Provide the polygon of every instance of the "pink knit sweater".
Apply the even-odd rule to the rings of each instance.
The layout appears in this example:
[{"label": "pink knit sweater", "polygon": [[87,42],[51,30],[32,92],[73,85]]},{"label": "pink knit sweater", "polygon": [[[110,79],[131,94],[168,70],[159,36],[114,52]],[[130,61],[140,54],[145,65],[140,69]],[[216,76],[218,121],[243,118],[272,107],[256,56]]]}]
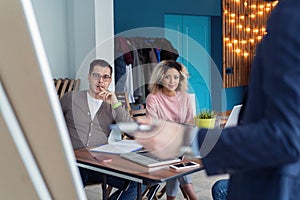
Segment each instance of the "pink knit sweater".
[{"label": "pink knit sweater", "polygon": [[149,94],[146,99],[146,105],[147,115],[156,118],[183,123],[188,123],[193,124],[193,113],[192,106],[190,98],[188,94],[184,92],[177,92],[175,96],[170,97],[165,95],[161,92],[159,92],[155,94]]}]

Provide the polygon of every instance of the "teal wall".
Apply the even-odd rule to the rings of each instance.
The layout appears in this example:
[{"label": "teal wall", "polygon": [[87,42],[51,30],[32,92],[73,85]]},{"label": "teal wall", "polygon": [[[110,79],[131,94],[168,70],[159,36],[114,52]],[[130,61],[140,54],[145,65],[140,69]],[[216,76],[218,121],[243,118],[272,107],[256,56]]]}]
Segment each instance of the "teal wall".
[{"label": "teal wall", "polygon": [[[223,110],[230,110],[232,109],[234,105],[241,104],[246,91],[246,88],[248,87],[235,87],[233,88],[228,88],[224,91],[226,91],[226,96],[227,97],[222,99],[225,106]],[[226,100],[226,102],[225,103],[225,98]]]},{"label": "teal wall", "polygon": [[217,16],[221,16],[221,0],[174,0],[170,1],[160,0],[145,1],[135,0],[114,0],[114,7],[115,33],[118,33],[135,28],[144,27],[164,27],[164,14],[181,14],[200,15]]},{"label": "teal wall", "polygon": [[[221,5],[221,0],[176,0],[168,1],[154,0],[146,2],[142,2],[139,0],[114,0],[114,23],[115,34],[118,34],[122,32],[137,28],[146,27],[157,27],[164,28],[164,14],[200,15],[205,16],[211,16],[211,55],[222,77],[222,28]],[[225,89],[226,96],[222,94],[218,97],[222,99],[222,106],[214,105],[212,106],[218,108],[218,111],[223,111],[231,110],[234,105],[240,104],[244,95],[246,87],[236,87],[234,88]],[[214,88],[214,83],[212,80],[212,88]]]}]

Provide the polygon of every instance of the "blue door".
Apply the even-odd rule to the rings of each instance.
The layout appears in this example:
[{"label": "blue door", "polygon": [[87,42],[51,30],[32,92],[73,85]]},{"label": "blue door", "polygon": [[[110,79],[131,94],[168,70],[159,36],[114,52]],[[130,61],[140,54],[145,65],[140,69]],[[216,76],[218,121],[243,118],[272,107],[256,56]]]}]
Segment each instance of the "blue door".
[{"label": "blue door", "polygon": [[211,97],[210,93],[211,85],[211,63],[210,54],[211,50],[210,25],[210,17],[203,16],[179,15],[167,14],[164,16],[165,20],[165,36],[179,52],[180,56],[177,60],[182,63],[187,67],[190,74],[189,83],[189,93],[195,93],[196,101],[196,113],[203,109],[211,109]]}]

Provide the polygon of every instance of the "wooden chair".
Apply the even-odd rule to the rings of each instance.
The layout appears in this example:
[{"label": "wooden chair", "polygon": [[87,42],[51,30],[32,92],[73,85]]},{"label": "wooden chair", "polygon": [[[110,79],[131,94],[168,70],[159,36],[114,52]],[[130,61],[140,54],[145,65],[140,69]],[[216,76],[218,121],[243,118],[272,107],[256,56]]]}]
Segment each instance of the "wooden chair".
[{"label": "wooden chair", "polygon": [[54,79],[54,82],[57,93],[59,89],[62,81],[62,79]]},{"label": "wooden chair", "polygon": [[119,102],[121,102],[123,107],[129,112],[130,116],[134,118],[134,117],[146,115],[146,109],[138,109],[132,110],[128,97],[128,93],[126,92],[115,92],[117,98]]},{"label": "wooden chair", "polygon": [[54,79],[54,82],[57,93],[59,99],[61,99],[64,94],[68,92],[73,90],[76,91],[79,89],[80,79],[70,79],[66,78],[64,79],[60,78],[58,79]]},{"label": "wooden chair", "polygon": [[136,110],[131,110],[130,113],[132,117],[135,117],[142,116],[146,115],[146,109],[140,109]]},{"label": "wooden chair", "polygon": [[115,92],[115,94],[119,102],[121,102],[124,108],[130,113],[131,109],[130,103],[128,97],[128,93],[126,92]]},{"label": "wooden chair", "polygon": [[[142,116],[146,115],[146,108],[145,110],[144,105],[140,104],[137,106],[133,106],[136,108],[134,109],[131,108],[130,112],[130,116],[134,119],[135,117]],[[137,108],[139,109],[136,109]]]}]

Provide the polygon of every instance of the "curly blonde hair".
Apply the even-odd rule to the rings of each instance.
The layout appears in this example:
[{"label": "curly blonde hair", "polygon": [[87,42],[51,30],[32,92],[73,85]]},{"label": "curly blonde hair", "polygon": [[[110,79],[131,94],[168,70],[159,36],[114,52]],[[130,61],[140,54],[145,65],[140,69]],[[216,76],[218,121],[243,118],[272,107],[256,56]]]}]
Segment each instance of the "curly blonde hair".
[{"label": "curly blonde hair", "polygon": [[176,91],[187,91],[187,86],[188,72],[185,66],[182,64],[178,62],[171,60],[164,60],[157,64],[157,65],[154,69],[151,75],[150,82],[148,88],[150,92],[155,94],[157,92],[162,90],[164,86],[162,84],[162,80],[168,69],[172,69],[172,68],[176,69],[179,73],[180,75],[180,79],[178,87],[177,86]]}]

